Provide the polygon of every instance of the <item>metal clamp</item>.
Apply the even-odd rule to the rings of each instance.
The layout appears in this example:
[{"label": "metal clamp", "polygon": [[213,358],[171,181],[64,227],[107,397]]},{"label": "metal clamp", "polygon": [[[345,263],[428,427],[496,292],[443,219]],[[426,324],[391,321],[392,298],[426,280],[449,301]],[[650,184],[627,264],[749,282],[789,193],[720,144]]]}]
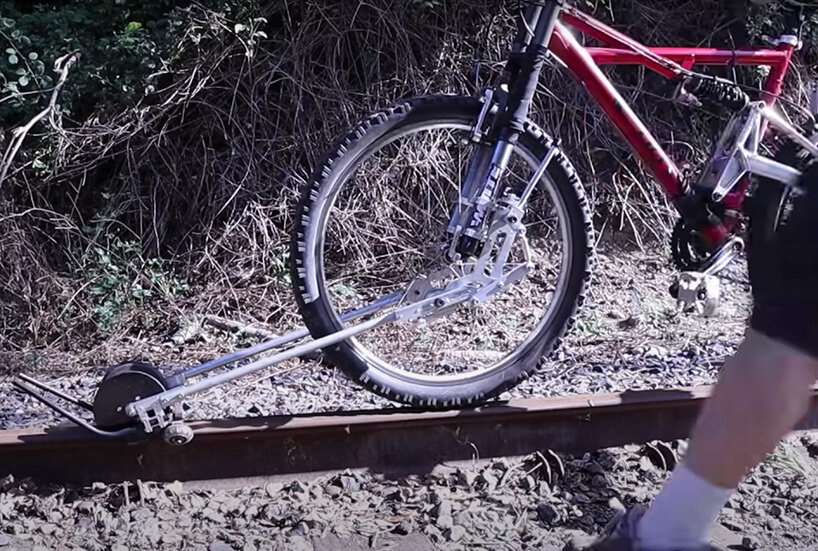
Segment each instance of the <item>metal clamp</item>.
[{"label": "metal clamp", "polygon": [[491,108],[494,92],[492,88],[487,88],[484,93],[483,104],[477,120],[475,124],[471,139],[475,142],[481,141],[483,134],[482,130],[485,119]]}]

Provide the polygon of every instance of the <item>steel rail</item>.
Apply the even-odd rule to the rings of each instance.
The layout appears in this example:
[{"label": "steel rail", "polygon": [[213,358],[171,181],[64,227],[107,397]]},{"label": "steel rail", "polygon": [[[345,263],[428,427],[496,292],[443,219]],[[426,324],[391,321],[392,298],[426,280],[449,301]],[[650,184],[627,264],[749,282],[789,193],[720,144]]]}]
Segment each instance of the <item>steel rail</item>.
[{"label": "steel rail", "polygon": [[[0,476],[31,477],[41,481],[67,483],[116,482],[126,480],[189,481],[304,474],[359,468],[386,474],[426,473],[439,464],[457,461],[523,455],[546,449],[573,453],[654,440],[671,440],[687,436],[703,400],[710,394],[710,386],[669,390],[641,391],[498,402],[472,409],[427,412],[403,409],[252,418],[194,422],[195,439],[184,447],[174,447],[157,438],[136,444],[101,438],[75,427],[0,431]],[[818,428],[818,393],[813,394],[810,409],[798,428]]]}]

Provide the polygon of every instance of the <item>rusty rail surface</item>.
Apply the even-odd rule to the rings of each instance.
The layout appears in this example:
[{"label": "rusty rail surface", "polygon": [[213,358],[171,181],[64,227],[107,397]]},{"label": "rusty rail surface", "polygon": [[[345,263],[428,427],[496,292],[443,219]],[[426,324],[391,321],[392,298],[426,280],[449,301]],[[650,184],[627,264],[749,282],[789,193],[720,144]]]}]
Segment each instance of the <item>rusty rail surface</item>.
[{"label": "rusty rail surface", "polygon": [[[29,476],[39,480],[66,483],[115,482],[124,480],[187,481],[302,474],[357,468],[388,474],[423,473],[444,462],[521,455],[547,449],[562,452],[580,452],[627,444],[686,437],[703,400],[710,394],[710,386],[671,390],[630,392],[498,402],[474,409],[424,412],[403,409],[251,418],[192,422],[196,437],[186,447],[169,446],[159,437],[136,445],[98,438],[78,428],[62,428],[0,431],[0,475]],[[814,394],[811,409],[798,428],[818,428],[818,394]]]}]

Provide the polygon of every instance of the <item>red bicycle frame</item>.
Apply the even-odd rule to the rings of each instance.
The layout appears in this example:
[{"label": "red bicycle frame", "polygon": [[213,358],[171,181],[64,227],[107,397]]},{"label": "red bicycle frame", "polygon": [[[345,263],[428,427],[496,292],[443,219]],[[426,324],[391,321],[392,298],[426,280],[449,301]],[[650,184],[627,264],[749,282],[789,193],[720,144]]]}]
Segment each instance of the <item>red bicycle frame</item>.
[{"label": "red bicycle frame", "polygon": [[[792,44],[783,44],[775,49],[724,50],[704,48],[649,48],[573,7],[565,6],[560,15],[562,22],[601,42],[605,47],[583,47],[563,24],[557,23],[549,44],[550,51],[560,59],[585,87],[630,145],[641,160],[655,175],[671,199],[675,201],[683,197],[684,189],[680,171],[668,155],[600,69],[598,65],[626,64],[643,66],[671,79],[681,76],[695,65],[736,65],[767,66],[771,68],[763,90],[764,101],[772,106],[778,97],[795,48]],[[719,236],[713,235],[714,241],[720,241]]]}]

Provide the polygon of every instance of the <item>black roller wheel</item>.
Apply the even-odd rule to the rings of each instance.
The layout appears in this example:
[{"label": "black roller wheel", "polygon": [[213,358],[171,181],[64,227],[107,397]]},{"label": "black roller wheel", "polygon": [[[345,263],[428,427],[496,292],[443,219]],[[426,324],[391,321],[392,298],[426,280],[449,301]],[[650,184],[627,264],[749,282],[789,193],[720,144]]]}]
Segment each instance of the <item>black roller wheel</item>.
[{"label": "black roller wheel", "polygon": [[127,404],[136,400],[160,393],[168,388],[164,377],[160,371],[153,365],[141,362],[129,362],[112,367],[107,371],[98,388],[93,403],[93,408],[95,424],[98,428],[106,430],[116,430],[137,424],[138,420],[126,415],[124,409]]}]

